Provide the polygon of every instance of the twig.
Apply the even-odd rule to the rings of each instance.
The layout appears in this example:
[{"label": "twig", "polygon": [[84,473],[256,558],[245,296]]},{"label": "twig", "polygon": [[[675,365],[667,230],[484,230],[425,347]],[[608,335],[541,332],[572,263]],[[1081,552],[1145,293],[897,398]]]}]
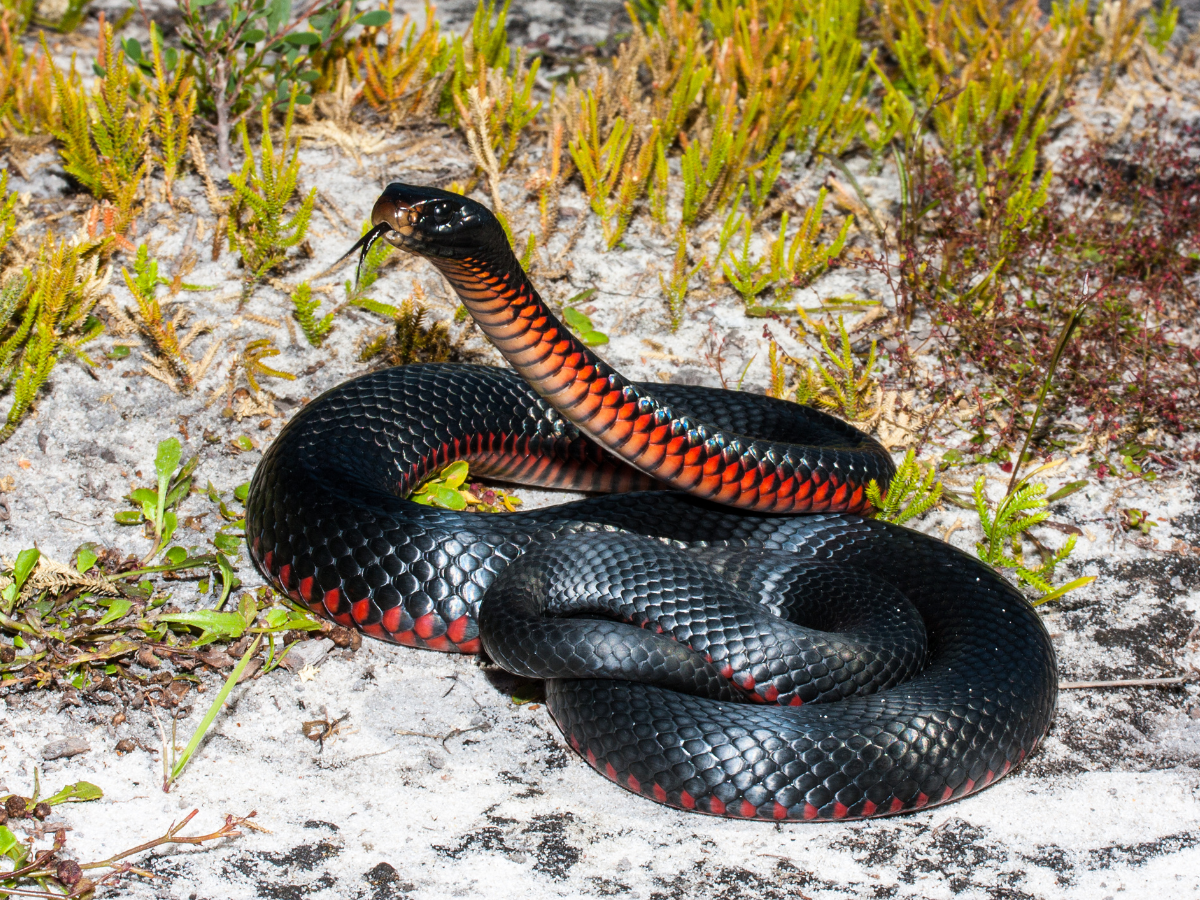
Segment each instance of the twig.
[{"label": "twig", "polygon": [[1135,687],[1147,687],[1176,686],[1189,683],[1197,680],[1197,673],[1193,672],[1185,675],[1172,678],[1158,678],[1078,682],[1064,682],[1059,684],[1059,690]]}]

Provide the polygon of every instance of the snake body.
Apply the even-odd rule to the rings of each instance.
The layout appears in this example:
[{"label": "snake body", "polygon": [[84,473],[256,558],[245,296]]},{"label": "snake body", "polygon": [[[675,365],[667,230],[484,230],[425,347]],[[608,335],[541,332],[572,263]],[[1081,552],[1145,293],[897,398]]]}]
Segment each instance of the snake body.
[{"label": "snake body", "polygon": [[[475,201],[434,189],[392,184],[377,202],[363,251],[378,238],[431,259],[514,370],[452,364],[402,366],[354,378],[304,406],[264,454],[248,494],[246,530],[252,557],[264,578],[314,611],[380,639],[442,651],[480,652],[513,673],[546,679],[547,706],[572,746],[596,769],[626,789],[675,808],[774,821],[854,818],[893,814],[949,801],[982,789],[1021,763],[1047,731],[1056,701],[1055,655],[1039,618],[1019,593],[980,561],[923,534],[869,518],[865,489],[872,477],[886,484],[894,469],[883,447],[848,425],[804,406],[744,393],[627,381],[566,330],[534,291],[493,215]],[[480,477],[608,494],[544,509],[493,517],[431,508],[404,499],[420,481],[453,459],[467,459]]]}]

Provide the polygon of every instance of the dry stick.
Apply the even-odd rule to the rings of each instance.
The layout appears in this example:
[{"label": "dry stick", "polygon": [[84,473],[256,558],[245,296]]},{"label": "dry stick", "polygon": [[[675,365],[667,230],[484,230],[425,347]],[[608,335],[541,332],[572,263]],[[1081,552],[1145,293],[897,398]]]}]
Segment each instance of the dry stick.
[{"label": "dry stick", "polygon": [[1186,675],[1172,678],[1157,678],[1103,681],[1077,682],[1065,682],[1059,684],[1059,690],[1103,688],[1177,686],[1195,681],[1197,677],[1197,673],[1190,673]]},{"label": "dry stick", "polygon": [[[179,824],[172,824],[164,835],[98,862],[83,864],[79,867],[85,871],[100,868],[114,868],[115,864],[126,858],[166,844],[181,844],[198,845],[209,841],[242,836],[242,832],[235,830],[240,827],[256,828],[248,820],[257,815],[256,810],[243,817],[226,816],[224,825],[214,832],[204,835],[189,837],[181,837],[177,835],[200,811],[194,808]],[[64,895],[44,892],[27,891],[6,887],[0,887],[0,894],[18,896],[62,899]],[[54,877],[54,872],[47,870],[29,872],[25,877],[34,878]],[[5,878],[15,873],[4,873]]]}]

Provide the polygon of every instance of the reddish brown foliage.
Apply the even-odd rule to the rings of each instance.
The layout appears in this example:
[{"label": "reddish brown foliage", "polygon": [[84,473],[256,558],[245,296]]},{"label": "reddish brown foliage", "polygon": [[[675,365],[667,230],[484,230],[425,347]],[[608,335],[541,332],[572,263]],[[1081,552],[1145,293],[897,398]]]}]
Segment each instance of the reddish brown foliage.
[{"label": "reddish brown foliage", "polygon": [[[1200,354],[1197,343],[1197,265],[1200,250],[1200,127],[1149,115],[1158,124],[1145,135],[1115,145],[1101,140],[1067,151],[1057,165],[1045,204],[1026,229],[1014,233],[1003,228],[1003,211],[1013,189],[996,175],[980,190],[969,169],[938,159],[915,166],[911,209],[927,211],[900,234],[899,307],[910,319],[920,307],[931,315],[945,389],[983,383],[985,392],[1002,393],[1017,411],[1034,400],[1064,320],[1082,299],[1087,312],[1055,376],[1056,405],[1084,409],[1096,428],[1163,426],[1176,433],[1200,426]],[[895,358],[912,373],[910,348],[903,342]],[[1010,431],[1018,431],[1024,416],[1014,414]],[[971,294],[998,264],[994,279]],[[1086,277],[1091,287],[1086,297],[1080,291]]]}]

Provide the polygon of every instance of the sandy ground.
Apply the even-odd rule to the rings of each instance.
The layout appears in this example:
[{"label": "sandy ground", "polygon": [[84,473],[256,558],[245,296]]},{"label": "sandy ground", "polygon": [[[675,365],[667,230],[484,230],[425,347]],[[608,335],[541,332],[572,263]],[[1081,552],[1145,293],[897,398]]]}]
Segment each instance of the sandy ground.
[{"label": "sandy ground", "polygon": [[[566,746],[543,706],[511,702],[512,681],[475,661],[365,642],[357,653],[310,641],[299,649],[314,666],[302,677],[283,669],[240,685],[172,794],[162,793],[159,755],[140,749],[118,756],[116,742],[131,737],[153,751],[161,745],[146,708],[113,725],[118,708],[55,694],[12,694],[0,699],[0,791],[31,792],[35,768],[48,789],[84,778],[103,787],[105,799],[58,809],[78,859],[100,858],[148,839],[196,807],[195,833],[213,830],[225,815],[254,811],[263,830],[217,846],[157,853],[139,863],[158,877],[127,879],[108,895],[136,898],[526,898],[596,896],[643,898],[1055,898],[1183,900],[1200,896],[1200,699],[1197,688],[1064,691],[1049,739],[1021,770],[988,790],[946,808],[870,823],[774,826],[681,814],[634,797],[599,777]],[[140,372],[138,352],[89,376],[80,365],[62,364],[34,413],[0,452],[0,474],[15,478],[0,528],[0,555],[34,544],[62,561],[84,540],[145,553],[145,539],[112,523],[128,488],[148,483],[157,442],[173,434],[201,458],[197,476],[227,493],[250,477],[261,452],[236,452],[229,441],[245,433],[263,448],[299,403],[363,370],[355,351],[382,323],[359,311],[341,318],[328,346],[317,351],[256,317],[284,320],[285,295],[265,287],[239,312],[234,257],[203,255],[188,280],[218,288],[181,297],[196,319],[213,319],[227,347],[270,336],[284,352],[271,362],[299,377],[270,383],[276,412],[226,420],[210,397],[224,384],[230,358],[224,349],[194,396],[178,396]],[[1200,663],[1200,524],[1195,466],[1182,465],[1152,483],[1112,476],[1056,506],[1055,519],[1084,530],[1068,573],[1097,575],[1097,582],[1045,611],[1064,681],[1170,676]],[[670,269],[670,252],[662,238],[639,221],[621,251],[601,255],[598,225],[586,226],[566,277],[544,286],[555,300],[596,286],[587,313],[612,338],[603,355],[632,377],[720,384],[704,348],[709,335],[728,336],[725,376],[746,370],[745,388],[762,390],[766,375],[762,321],[746,319],[725,291],[693,299],[684,328],[669,332],[656,273]],[[449,132],[416,155],[398,148],[356,164],[336,149],[304,149],[304,177],[338,213],[318,212],[310,233],[315,254],[283,278],[294,284],[323,270],[349,246],[380,188],[389,180],[436,182],[466,175],[471,168],[460,141]],[[540,2],[523,5],[528,39],[553,31],[564,44],[600,41],[614,22],[612,5]],[[196,178],[179,186],[205,225],[203,237],[161,203],[144,218],[137,237],[169,262],[190,242],[206,251],[214,223]],[[454,308],[432,269],[404,264],[389,269],[374,296],[396,303],[422,283],[438,318]],[[26,162],[31,178],[12,185],[38,199],[60,197],[66,186],[53,153]],[[951,508],[927,517],[919,527],[969,549],[979,537],[970,515]],[[818,295],[888,296],[868,276],[840,271],[816,285]],[[1118,507],[1141,507],[1162,521],[1151,538],[1135,540],[1115,525]],[[195,494],[180,512],[205,517],[186,541],[203,547],[219,520],[211,501]],[[302,735],[302,722],[344,717],[338,737],[320,746]],[[45,761],[44,745],[64,737],[82,737],[91,750],[68,759]],[[983,471],[999,493],[1005,477],[995,466],[951,472],[947,485],[963,491]],[[219,681],[210,675],[207,694],[193,695],[179,734],[191,734]],[[1089,476],[1082,453],[1048,475],[1051,488]],[[895,194],[892,179],[860,172],[877,203]],[[800,198],[810,200],[824,173],[792,172]],[[210,602],[185,583],[172,600],[185,609]],[[242,554],[239,575],[251,587],[260,582]],[[120,306],[132,302],[117,277],[111,291]],[[572,189],[562,204],[582,212],[585,200]],[[525,491],[528,504],[559,500]],[[100,348],[137,340],[104,336]]]}]

